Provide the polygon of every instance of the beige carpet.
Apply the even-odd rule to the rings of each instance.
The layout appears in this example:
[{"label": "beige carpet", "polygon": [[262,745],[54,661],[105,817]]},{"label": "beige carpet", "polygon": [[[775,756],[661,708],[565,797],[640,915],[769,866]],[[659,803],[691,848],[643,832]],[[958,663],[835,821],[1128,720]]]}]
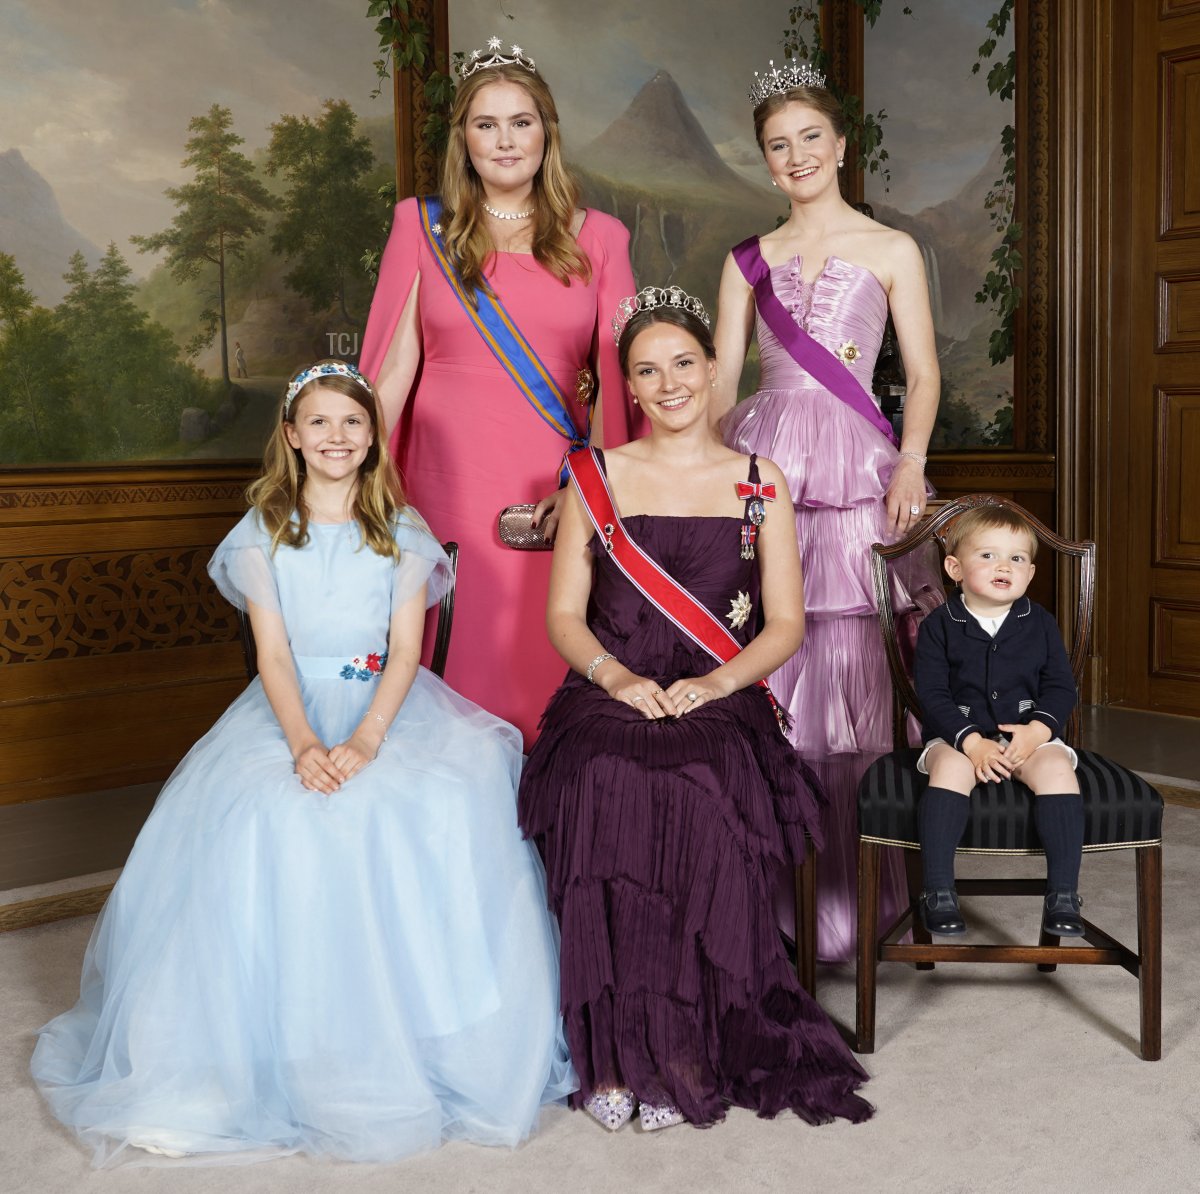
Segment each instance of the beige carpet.
[{"label": "beige carpet", "polygon": [[[423,1194],[608,1192],[694,1194],[723,1191],[1119,1192],[1200,1190],[1200,916],[1200,810],[1172,806],[1166,812],[1163,1061],[1148,1064],[1137,1057],[1137,984],[1116,968],[1062,968],[1052,976],[1023,967],[941,967],[932,975],[893,965],[881,968],[877,1052],[864,1060],[873,1077],[866,1091],[879,1109],[871,1123],[810,1128],[789,1115],[768,1123],[736,1109],[724,1124],[703,1132],[682,1126],[649,1136],[631,1127],[612,1137],[582,1115],[552,1110],[537,1137],[514,1153],[457,1145],[390,1167],[320,1164],[294,1157],[245,1169],[159,1167],[95,1173],[75,1141],[48,1116],[27,1075],[33,1028],[72,1002],[92,917],[0,935],[0,1189],[22,1194],[247,1192],[412,1191]],[[1085,859],[1082,888],[1090,918],[1129,942],[1135,940],[1132,857],[1108,854]],[[973,924],[1014,940],[1036,941],[1037,901],[991,899],[966,906]],[[853,975],[848,971],[823,970],[821,1001],[844,1024],[853,1017]],[[995,871],[993,860],[967,860],[963,874]]]}]

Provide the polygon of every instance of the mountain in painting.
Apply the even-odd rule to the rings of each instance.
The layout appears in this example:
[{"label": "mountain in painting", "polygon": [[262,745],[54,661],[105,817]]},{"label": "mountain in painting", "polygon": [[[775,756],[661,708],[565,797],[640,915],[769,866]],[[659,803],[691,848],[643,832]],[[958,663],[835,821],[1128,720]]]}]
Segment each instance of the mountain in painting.
[{"label": "mountain in painting", "polygon": [[55,306],[68,290],[63,278],[73,252],[82,251],[90,266],[95,266],[102,256],[101,251],[68,223],[62,213],[52,187],[26,160],[17,148],[0,153],[0,250],[14,257],[28,287],[41,305]]}]

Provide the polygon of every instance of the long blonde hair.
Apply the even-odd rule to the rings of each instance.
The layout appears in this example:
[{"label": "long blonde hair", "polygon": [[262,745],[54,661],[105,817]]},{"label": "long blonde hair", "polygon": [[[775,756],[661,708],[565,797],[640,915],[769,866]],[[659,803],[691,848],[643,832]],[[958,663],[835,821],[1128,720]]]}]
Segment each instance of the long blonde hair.
[{"label": "long blonde hair", "polygon": [[481,205],[485,196],[480,180],[471,165],[466,143],[466,123],[472,100],[481,87],[498,82],[512,82],[524,88],[533,100],[544,130],[543,160],[533,180],[534,220],[533,256],[547,271],[569,286],[573,275],[585,283],[591,278],[591,265],[570,230],[580,201],[580,186],[563,162],[558,114],[551,92],[541,75],[516,65],[500,65],[476,71],[459,85],[450,114],[450,134],[442,165],[443,238],[450,258],[470,296],[478,288],[492,294],[483,270],[496,248],[486,225]]},{"label": "long blonde hair", "polygon": [[299,548],[309,543],[308,515],[303,495],[307,469],[301,452],[288,442],[285,427],[295,424],[296,412],[306,396],[320,389],[329,389],[355,400],[370,417],[373,441],[359,470],[358,485],[352,512],[365,544],[376,554],[398,560],[401,554],[394,537],[394,521],[407,502],[383,432],[383,420],[374,391],[363,381],[339,373],[311,378],[288,403],[285,399],[265,450],[263,474],[247,488],[247,501],[257,509],[264,528],[270,536],[272,553],[281,545]]}]

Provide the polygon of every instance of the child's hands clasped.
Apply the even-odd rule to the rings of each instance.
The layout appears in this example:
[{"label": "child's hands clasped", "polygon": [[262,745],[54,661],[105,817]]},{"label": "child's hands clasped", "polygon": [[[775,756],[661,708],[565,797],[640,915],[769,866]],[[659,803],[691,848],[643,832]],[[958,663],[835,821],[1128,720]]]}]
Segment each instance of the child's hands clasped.
[{"label": "child's hands clasped", "polygon": [[312,791],[318,791],[326,795],[330,795],[337,790],[348,776],[344,774],[331,755],[320,742],[313,742],[296,753],[294,757],[294,770],[304,787]]},{"label": "child's hands clasped", "polygon": [[373,736],[367,729],[360,729],[347,740],[331,748],[329,758],[344,776],[343,782],[350,779],[376,758],[382,738]]},{"label": "child's hands clasped", "polygon": [[998,728],[1011,737],[1004,749],[1005,758],[1011,769],[1015,769],[1025,763],[1037,748],[1051,740],[1052,734],[1050,728],[1042,722],[1035,721],[1027,724],[1002,724]]},{"label": "child's hands clasped", "polygon": [[1010,776],[1014,765],[1006,755],[1004,744],[976,733],[971,733],[962,744],[963,753],[968,757],[975,769],[976,779],[980,782],[1000,782]]}]

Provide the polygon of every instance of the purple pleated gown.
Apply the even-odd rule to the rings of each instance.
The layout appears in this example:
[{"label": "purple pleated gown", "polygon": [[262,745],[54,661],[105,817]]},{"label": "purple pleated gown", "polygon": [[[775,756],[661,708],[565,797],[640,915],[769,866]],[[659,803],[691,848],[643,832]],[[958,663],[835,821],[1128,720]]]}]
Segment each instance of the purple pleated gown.
[{"label": "purple pleated gown", "polygon": [[[788,1108],[812,1123],[869,1117],[872,1107],[854,1092],[867,1077],[817,1003],[800,988],[779,940],[771,896],[781,866],[802,854],[804,830],[821,839],[820,787],[780,732],[765,692],[752,686],[674,721],[650,721],[573,672],[550,701],[521,781],[518,814],[525,833],[536,840],[546,865],[550,900],[562,931],[561,1008],[583,1098],[596,1089],[628,1085],[643,1102],[676,1104],[695,1125],[719,1121],[730,1103],[770,1116]],[[712,670],[715,663],[637,592],[593,538],[596,569],[588,623],[606,651],[662,685]],[[624,525],[645,550],[721,619],[741,592],[758,601],[756,563],[741,559],[737,518],[633,516]],[[746,642],[755,619],[733,633]]]}]

